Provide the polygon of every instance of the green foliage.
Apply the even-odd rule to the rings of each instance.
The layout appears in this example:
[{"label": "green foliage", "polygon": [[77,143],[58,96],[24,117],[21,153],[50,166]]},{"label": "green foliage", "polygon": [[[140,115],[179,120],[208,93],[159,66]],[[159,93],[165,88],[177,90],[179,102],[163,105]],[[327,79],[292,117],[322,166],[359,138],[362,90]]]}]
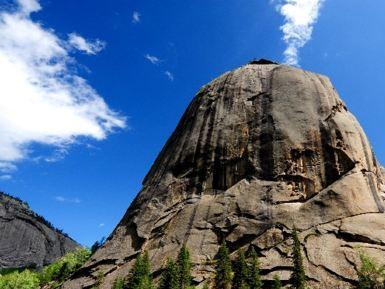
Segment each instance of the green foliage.
[{"label": "green foliage", "polygon": [[379,266],[372,258],[362,252],[360,255],[361,261],[361,266],[357,272],[358,276],[358,284],[357,289],[385,289],[385,266]]},{"label": "green foliage", "polygon": [[99,289],[100,285],[102,285],[104,279],[104,275],[105,275],[103,271],[100,271],[97,273],[96,282],[92,287],[92,289]]},{"label": "green foliage", "polygon": [[152,289],[153,287],[151,272],[149,257],[147,252],[143,253],[145,254],[140,254],[137,258],[133,268],[131,271],[127,284],[124,288],[127,289]]},{"label": "green foliage", "polygon": [[116,281],[114,281],[112,289],[124,289],[124,278],[118,277],[118,278],[114,280]]},{"label": "green foliage", "polygon": [[159,289],[180,289],[179,284],[180,286],[179,272],[177,264],[172,260],[168,259],[166,267],[162,275],[159,287]]},{"label": "green foliage", "polygon": [[7,270],[3,270],[0,275],[0,289],[36,289],[46,284],[50,284],[50,288],[55,288],[59,286],[61,282],[62,282],[69,277],[87,261],[90,255],[90,251],[87,249],[81,248],[73,252],[69,253],[57,261],[48,266],[44,267],[41,272],[31,271],[27,269],[21,271],[13,269]]},{"label": "green foliage", "polygon": [[69,253],[57,261],[48,266],[45,267],[39,275],[40,283],[46,284],[52,281],[62,282],[72,275],[78,269],[89,259],[90,255],[90,250],[84,248],[80,248],[73,252]]},{"label": "green foliage", "polygon": [[237,259],[234,264],[233,268],[234,272],[234,276],[232,282],[232,289],[249,289],[249,285],[248,282],[250,279],[250,274],[248,266],[246,262],[245,255],[243,251],[240,251]]},{"label": "green foliage", "polygon": [[8,274],[2,275],[0,277],[0,288],[3,289],[35,289],[39,288],[40,282],[38,277],[36,273],[31,271],[27,269],[21,272],[15,271]]},{"label": "green foliage", "polygon": [[250,254],[251,261],[250,259],[249,279],[248,283],[250,289],[262,289],[263,284],[261,279],[260,272],[260,267],[259,260],[257,254],[254,249],[253,247]]},{"label": "green foliage", "polygon": [[223,244],[220,248],[218,254],[217,263],[216,267],[215,286],[216,289],[229,289],[231,288],[232,278],[232,267],[228,249],[225,243],[223,243]]},{"label": "green foliage", "polygon": [[304,268],[303,263],[303,259],[301,251],[301,245],[298,236],[297,229],[296,231],[295,227],[292,233],[293,245],[293,272],[291,277],[291,281],[294,289],[305,289],[307,288],[306,283],[306,277]]},{"label": "green foliage", "polygon": [[177,262],[179,277],[180,289],[186,289],[190,287],[191,285],[192,278],[191,273],[192,267],[192,263],[190,259],[190,255],[189,251],[185,245],[184,244],[178,255]]},{"label": "green foliage", "polygon": [[209,289],[208,283],[205,283],[203,287],[203,289]]},{"label": "green foliage", "polygon": [[282,284],[280,279],[278,275],[275,275],[274,278],[273,285],[273,289],[280,289],[282,288]]}]

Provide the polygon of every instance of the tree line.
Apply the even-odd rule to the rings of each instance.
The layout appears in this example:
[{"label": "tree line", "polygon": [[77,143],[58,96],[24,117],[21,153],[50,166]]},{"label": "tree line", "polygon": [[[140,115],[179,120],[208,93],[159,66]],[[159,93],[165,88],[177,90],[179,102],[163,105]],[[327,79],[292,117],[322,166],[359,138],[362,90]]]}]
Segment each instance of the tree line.
[{"label": "tree line", "polygon": [[[113,289],[193,289],[192,280],[192,263],[190,257],[190,253],[186,245],[183,245],[175,261],[169,258],[161,275],[158,286],[155,286],[152,277],[149,257],[147,252],[142,253],[137,257],[134,265],[128,277],[116,279],[113,285]],[[237,259],[233,262],[230,258],[230,252],[225,242],[220,247],[215,262],[215,277],[211,280],[205,280],[204,289],[212,288],[219,289],[261,289],[266,288],[261,276],[260,269],[260,263],[256,252],[253,247],[246,257],[245,251],[239,251]],[[293,230],[292,234],[293,244],[293,270],[290,282],[293,289],[307,289],[306,278],[300,244],[297,231]],[[282,282],[277,274],[269,288],[278,289],[282,288]]]}]

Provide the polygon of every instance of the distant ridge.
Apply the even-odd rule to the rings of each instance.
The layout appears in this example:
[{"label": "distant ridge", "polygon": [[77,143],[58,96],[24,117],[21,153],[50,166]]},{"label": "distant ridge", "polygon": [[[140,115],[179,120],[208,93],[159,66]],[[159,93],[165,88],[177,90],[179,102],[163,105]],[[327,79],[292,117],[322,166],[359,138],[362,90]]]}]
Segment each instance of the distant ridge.
[{"label": "distant ridge", "polygon": [[79,246],[74,240],[61,230],[56,227],[42,216],[32,211],[28,204],[19,198],[0,191],[0,269],[15,268],[39,268],[51,263]]}]

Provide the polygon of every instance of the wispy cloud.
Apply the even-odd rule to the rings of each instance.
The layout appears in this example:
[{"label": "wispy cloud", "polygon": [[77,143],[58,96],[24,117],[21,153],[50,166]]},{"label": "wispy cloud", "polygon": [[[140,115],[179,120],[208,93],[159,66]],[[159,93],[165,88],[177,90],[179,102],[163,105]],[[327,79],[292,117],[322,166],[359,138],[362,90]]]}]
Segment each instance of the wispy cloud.
[{"label": "wispy cloud", "polygon": [[132,17],[132,22],[135,24],[140,23],[141,19],[141,15],[138,11],[134,11]]},{"label": "wispy cloud", "polygon": [[320,10],[325,0],[272,0],[280,14],[285,18],[285,24],[281,28],[283,34],[283,39],[287,46],[284,52],[285,63],[292,65],[299,65],[299,50],[311,39],[314,25],[316,23],[320,13]]},{"label": "wispy cloud", "polygon": [[[117,128],[125,128],[125,118],[110,109],[103,99],[87,82],[72,69],[76,62],[70,54],[73,50],[70,42],[60,39],[52,29],[44,27],[39,23],[32,20],[30,14],[38,11],[42,8],[37,0],[16,0],[17,7],[11,11],[0,11],[0,77],[1,81],[0,90],[0,172],[7,173],[16,169],[15,163],[30,156],[30,144],[37,143],[61,148],[71,145],[80,136],[101,140],[105,139],[110,132]],[[78,41],[78,49],[90,54],[95,54],[101,46],[94,43],[90,46],[90,42],[85,41]]]},{"label": "wispy cloud", "polygon": [[105,223],[100,223],[99,226],[101,228],[105,226]]},{"label": "wispy cloud", "polygon": [[148,54],[147,53],[144,57],[150,62],[155,65],[159,64],[160,60],[158,57]]},{"label": "wispy cloud", "polygon": [[0,175],[0,180],[3,181],[7,181],[12,179],[12,176],[7,174],[3,175]]},{"label": "wispy cloud", "polygon": [[77,204],[81,203],[81,200],[78,198],[66,198],[62,196],[57,196],[54,198],[57,202],[64,203],[73,203]]},{"label": "wispy cloud", "polygon": [[173,73],[172,73],[169,71],[165,71],[165,74],[170,81],[174,81],[174,77]]},{"label": "wispy cloud", "polygon": [[76,33],[70,33],[68,36],[68,41],[71,46],[76,49],[90,55],[94,55],[98,53],[104,49],[106,45],[106,43],[105,42],[98,39],[91,41],[92,40],[87,40],[81,36]]}]

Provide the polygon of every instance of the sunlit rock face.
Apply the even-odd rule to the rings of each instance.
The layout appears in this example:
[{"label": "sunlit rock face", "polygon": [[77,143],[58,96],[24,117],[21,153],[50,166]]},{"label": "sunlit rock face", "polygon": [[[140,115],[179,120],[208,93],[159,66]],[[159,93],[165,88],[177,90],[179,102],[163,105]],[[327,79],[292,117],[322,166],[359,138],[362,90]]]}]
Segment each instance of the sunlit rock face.
[{"label": "sunlit rock face", "polygon": [[306,269],[312,288],[348,288],[357,278],[354,266],[359,266],[358,247],[379,259],[385,260],[385,220],[383,199],[384,189],[383,174],[360,125],[341,100],[327,77],[292,67],[265,62],[254,62],[221,76],[202,88],[191,102],[180,122],[144,180],[142,189],[107,242],[72,280],[66,283],[63,288],[79,289],[94,284],[99,272],[106,274],[101,288],[110,288],[115,277],[127,275],[138,252],[145,249],[149,252],[156,277],[168,257],[174,257],[185,242],[191,251],[195,265],[194,274],[197,285],[212,276],[213,268],[210,262],[215,256],[221,243],[226,241],[234,257],[239,249],[249,250],[253,246],[261,257],[262,272],[267,283],[277,274],[286,282],[292,271],[290,233],[295,226],[300,232]]},{"label": "sunlit rock face", "polygon": [[0,269],[29,268],[40,268],[53,262],[68,253],[80,246],[72,239],[55,228],[43,218],[32,211],[26,203],[0,192]]}]

